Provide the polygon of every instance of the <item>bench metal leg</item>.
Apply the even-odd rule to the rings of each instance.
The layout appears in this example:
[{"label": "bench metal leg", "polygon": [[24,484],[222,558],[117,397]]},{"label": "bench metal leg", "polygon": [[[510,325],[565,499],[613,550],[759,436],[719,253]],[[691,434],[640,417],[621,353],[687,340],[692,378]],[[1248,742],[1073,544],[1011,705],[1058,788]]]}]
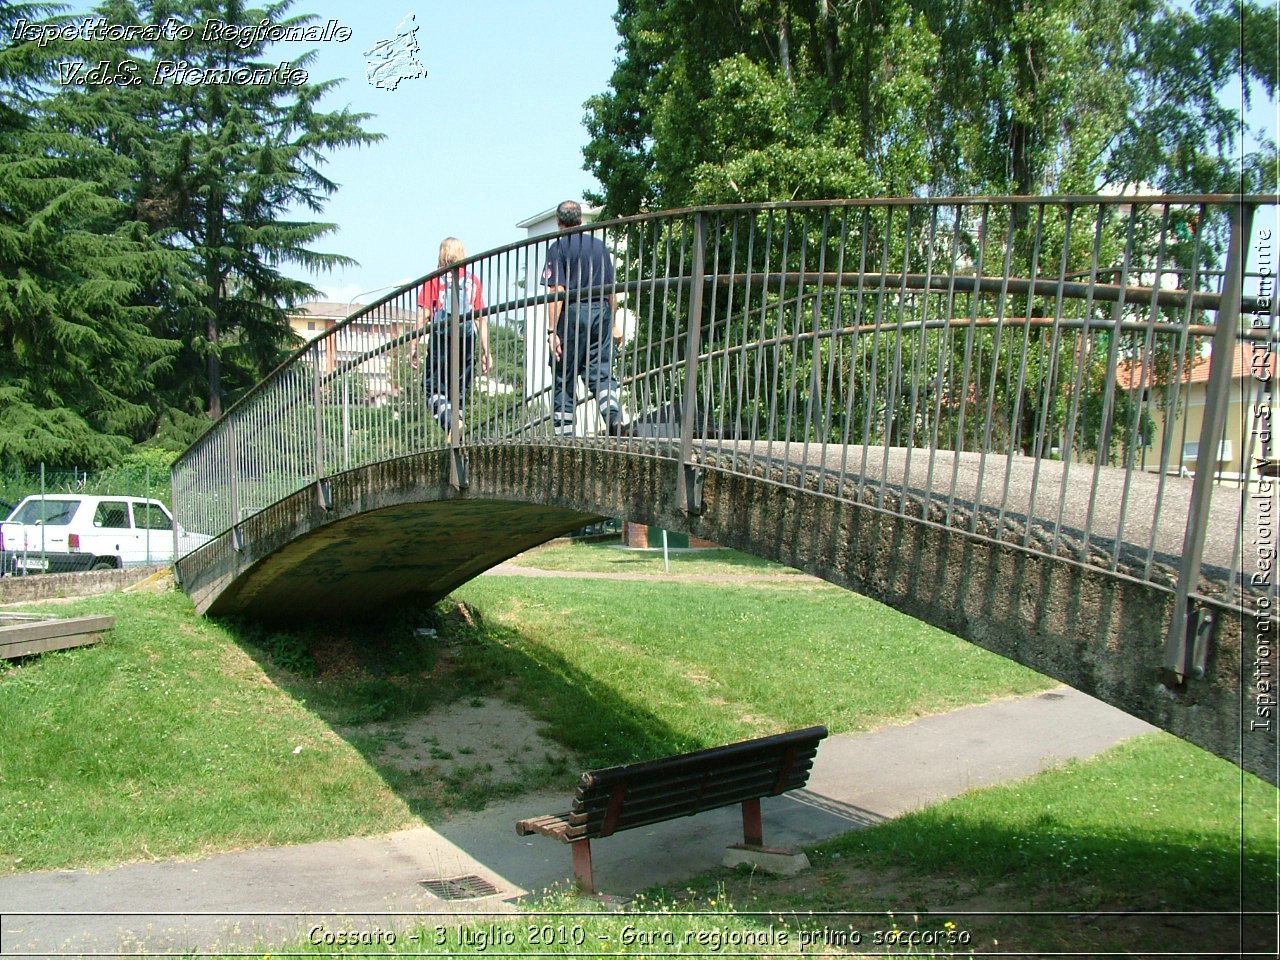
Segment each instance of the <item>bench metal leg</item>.
[{"label": "bench metal leg", "polygon": [[744,835],[744,844],[750,846],[763,846],[763,831],[760,798],[742,801],[742,811]]},{"label": "bench metal leg", "polygon": [[583,892],[590,894],[595,894],[593,875],[591,851],[589,838],[570,843],[572,854],[572,863],[574,875]]}]

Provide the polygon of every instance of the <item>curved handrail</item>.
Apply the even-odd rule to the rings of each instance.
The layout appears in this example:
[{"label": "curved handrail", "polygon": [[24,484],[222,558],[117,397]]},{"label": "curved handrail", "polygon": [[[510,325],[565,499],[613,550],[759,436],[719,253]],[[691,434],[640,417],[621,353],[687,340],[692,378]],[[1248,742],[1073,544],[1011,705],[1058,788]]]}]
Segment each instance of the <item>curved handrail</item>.
[{"label": "curved handrail", "polygon": [[[1180,545],[1160,540],[1161,515],[1185,510],[1201,518],[1239,502],[1255,460],[1275,450],[1237,423],[1230,390],[1259,388],[1276,359],[1276,298],[1248,276],[1243,239],[1254,209],[1278,205],[1269,196],[1173,195],[855,199],[710,206],[655,212],[573,228],[610,245],[616,277],[564,293],[529,289],[556,234],[515,242],[427,274],[355,312],[297,351],[241,399],[176,461],[173,474],[175,507],[184,528],[214,538],[280,498],[342,470],[436,448],[515,442],[620,443],[630,452],[787,483],[830,484],[836,496],[886,503],[890,449],[905,449],[895,511],[936,513],[961,534],[978,536],[979,516],[995,517],[994,535],[1028,550],[1042,533],[1047,553],[1153,583],[1175,583],[1183,598],[1205,594],[1199,555],[1172,573],[1162,568]],[[594,399],[578,396],[556,435],[549,399],[556,389],[544,339],[548,314],[609,296],[630,311],[612,366],[628,417],[647,441],[605,439]],[[487,323],[497,375],[474,377],[467,402],[436,424],[432,414],[462,396],[461,362],[469,341],[457,324],[416,369],[410,365],[409,346],[432,336],[418,327],[415,293],[426,282],[460,268],[479,276],[491,300],[473,319]],[[449,353],[450,376],[431,400],[419,385],[426,365]],[[1236,475],[1233,494],[1215,496],[1211,482],[1184,491],[1187,468],[1202,476]],[[1231,545],[1213,560],[1238,585],[1246,558]],[[1106,471],[1118,471],[1118,503],[1098,491]],[[1134,494],[1135,476],[1156,477],[1154,499]],[[971,456],[981,470],[967,493],[960,479]],[[1025,459],[1033,476],[1025,491],[1010,479]],[[1040,533],[1014,528],[1014,516],[1037,517]],[[1243,593],[1221,586],[1221,601],[1239,605]],[[955,504],[971,500],[962,523]],[[1069,509],[1082,496],[1078,523]],[[780,459],[794,465],[769,475]]]}]

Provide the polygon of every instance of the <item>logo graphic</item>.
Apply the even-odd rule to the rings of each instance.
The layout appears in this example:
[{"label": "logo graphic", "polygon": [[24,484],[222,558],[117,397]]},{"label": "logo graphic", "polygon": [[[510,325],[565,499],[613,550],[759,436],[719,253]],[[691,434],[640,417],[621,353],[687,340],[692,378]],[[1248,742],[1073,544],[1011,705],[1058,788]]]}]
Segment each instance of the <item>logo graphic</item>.
[{"label": "logo graphic", "polygon": [[420,49],[416,36],[417,28],[415,14],[409,13],[401,21],[393,38],[381,40],[363,53],[369,66],[366,71],[366,78],[369,84],[375,87],[394,91],[402,80],[420,78],[427,75],[426,67],[415,57]]}]

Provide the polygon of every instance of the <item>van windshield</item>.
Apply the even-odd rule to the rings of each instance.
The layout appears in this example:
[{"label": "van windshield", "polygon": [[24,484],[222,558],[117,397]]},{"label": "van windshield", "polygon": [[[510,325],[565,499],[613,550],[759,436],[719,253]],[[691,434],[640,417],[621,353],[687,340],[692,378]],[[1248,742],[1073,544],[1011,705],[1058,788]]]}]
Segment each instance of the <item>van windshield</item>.
[{"label": "van windshield", "polygon": [[18,509],[8,522],[25,524],[70,525],[80,503],[80,500],[62,500],[33,498],[20,505]]}]

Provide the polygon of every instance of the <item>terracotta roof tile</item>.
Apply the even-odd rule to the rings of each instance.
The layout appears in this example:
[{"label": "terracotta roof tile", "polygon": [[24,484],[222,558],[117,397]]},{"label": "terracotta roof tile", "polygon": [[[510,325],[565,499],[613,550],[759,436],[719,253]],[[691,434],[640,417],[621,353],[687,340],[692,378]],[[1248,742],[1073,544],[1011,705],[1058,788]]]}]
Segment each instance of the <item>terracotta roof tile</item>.
[{"label": "terracotta roof tile", "polygon": [[[1273,347],[1267,352],[1265,344],[1237,343],[1232,360],[1232,380],[1254,377],[1255,369],[1259,372],[1269,368],[1273,379],[1277,377],[1277,358],[1280,351]],[[1128,390],[1136,388],[1141,381],[1144,386],[1150,386],[1151,374],[1147,374],[1144,381],[1142,365],[1133,361],[1123,361],[1117,371],[1117,384],[1121,389]],[[1189,364],[1185,362],[1182,372],[1182,382],[1191,384],[1208,382],[1211,365],[1207,356],[1199,356],[1192,359]],[[1172,363],[1161,363],[1156,373],[1167,378],[1172,372]]]}]

